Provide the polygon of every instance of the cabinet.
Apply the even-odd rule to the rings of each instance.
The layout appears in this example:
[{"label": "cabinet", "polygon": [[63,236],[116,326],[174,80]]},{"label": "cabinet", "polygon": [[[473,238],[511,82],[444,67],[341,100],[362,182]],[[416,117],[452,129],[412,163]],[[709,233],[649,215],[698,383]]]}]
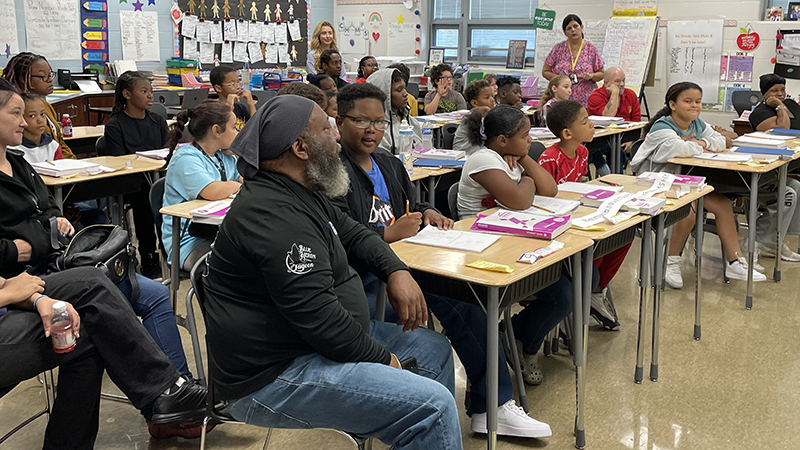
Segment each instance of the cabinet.
[{"label": "cabinet", "polygon": [[[110,91],[99,94],[80,94],[74,97],[59,101],[53,102],[52,104],[60,120],[63,114],[69,114],[72,120],[73,126],[94,126],[103,124],[110,118],[110,109],[114,103],[114,92]],[[107,108],[109,112],[99,114],[90,110],[92,108]]]}]

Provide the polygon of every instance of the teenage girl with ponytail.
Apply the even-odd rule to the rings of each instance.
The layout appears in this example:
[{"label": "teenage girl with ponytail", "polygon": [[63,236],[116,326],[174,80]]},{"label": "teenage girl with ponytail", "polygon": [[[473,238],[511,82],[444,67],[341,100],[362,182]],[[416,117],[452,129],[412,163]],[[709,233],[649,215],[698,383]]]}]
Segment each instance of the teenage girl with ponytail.
[{"label": "teenage girl with ponytail", "polygon": [[[669,158],[682,157],[692,157],[707,152],[723,152],[726,148],[725,138],[699,118],[702,107],[702,88],[693,82],[681,82],[669,87],[665,97],[665,106],[655,115],[644,129],[646,138],[631,162],[632,169],[636,175],[648,171],[678,173],[681,167],[668,163]],[[719,237],[728,260],[725,273],[728,278],[740,280],[747,280],[748,269],[746,260],[742,255],[738,240],[738,236],[730,199],[716,191],[704,196],[704,209],[713,213],[715,217]],[[691,214],[683,220],[675,224],[669,246],[665,280],[670,287],[678,289],[683,286],[680,264],[680,255],[686,240],[694,226],[695,216]],[[762,281],[767,280],[763,273],[753,270],[753,281]],[[710,185],[717,185],[712,176],[706,178]]]},{"label": "teenage girl with ponytail", "polygon": [[[180,111],[170,129],[168,142],[171,154],[166,177],[163,205],[167,206],[198,199],[202,199],[214,201],[228,198],[239,190],[241,186],[236,158],[227,150],[238,133],[236,129],[237,118],[228,104],[208,99],[192,110]],[[196,261],[210,250],[210,241],[187,233],[190,220],[182,219],[181,223],[180,256],[181,267],[185,270],[190,270]],[[162,224],[162,238],[167,256],[171,258],[172,244],[172,220],[166,217]],[[188,122],[188,131],[195,138],[191,144],[177,145]]]},{"label": "teenage girl with ponytail", "polygon": [[[149,80],[137,71],[129,71],[122,74],[117,80],[114,105],[112,109],[112,116],[106,124],[104,132],[107,156],[129,155],[141,151],[164,148],[167,141],[167,127],[165,119],[149,111],[153,101],[152,88]],[[157,250],[157,238],[149,198],[150,184],[142,177],[141,189],[135,193],[124,195],[124,201],[132,206],[134,221],[141,259],[142,273],[151,278],[162,277]]]},{"label": "teenage girl with ponytail", "polygon": [[[530,127],[529,119],[519,109],[506,105],[500,105],[490,110],[484,118],[481,111],[472,111],[461,123],[467,127],[468,135],[473,144],[483,146],[469,157],[463,168],[458,193],[458,212],[461,219],[475,216],[480,212],[501,203],[508,208],[521,209],[530,208],[535,195],[555,196],[557,192],[556,183],[550,174],[528,155],[531,140],[528,134]],[[538,364],[538,352],[545,335],[571,312],[572,298],[572,283],[565,267],[559,280],[536,294],[537,298],[519,313],[512,317],[523,378],[527,384],[536,385],[543,383],[543,374]],[[504,322],[503,329],[510,325]],[[506,354],[509,361],[512,355]]]}]

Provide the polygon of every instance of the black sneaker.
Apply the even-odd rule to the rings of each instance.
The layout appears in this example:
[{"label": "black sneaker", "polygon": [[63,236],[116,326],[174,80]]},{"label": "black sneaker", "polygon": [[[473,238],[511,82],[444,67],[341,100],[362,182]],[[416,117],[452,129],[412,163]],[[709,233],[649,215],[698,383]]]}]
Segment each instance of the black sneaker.
[{"label": "black sneaker", "polygon": [[605,329],[615,331],[619,329],[620,325],[615,308],[609,295],[608,286],[600,292],[591,294],[591,304],[590,315],[604,327]]},{"label": "black sneaker", "polygon": [[168,394],[166,393],[162,394],[153,402],[152,411],[152,423],[156,425],[161,425],[177,423],[183,423],[204,418],[206,411],[206,399],[207,389],[197,383],[186,381],[179,387],[173,386]]}]

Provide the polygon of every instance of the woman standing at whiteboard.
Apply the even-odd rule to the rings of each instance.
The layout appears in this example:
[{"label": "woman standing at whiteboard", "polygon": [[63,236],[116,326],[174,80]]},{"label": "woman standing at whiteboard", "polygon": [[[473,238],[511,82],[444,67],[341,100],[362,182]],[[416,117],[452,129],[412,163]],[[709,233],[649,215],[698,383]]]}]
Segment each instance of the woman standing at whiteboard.
[{"label": "woman standing at whiteboard", "polygon": [[[325,50],[330,49],[338,51],[333,25],[327,21],[323,21],[317,24],[313,32],[307,57],[307,75],[317,75],[316,65],[318,56]],[[346,81],[346,72],[344,62],[342,62],[340,77]]]},{"label": "woman standing at whiteboard", "polygon": [[604,62],[601,55],[593,44],[583,39],[583,25],[581,19],[576,14],[569,14],[563,19],[562,30],[568,39],[555,45],[551,50],[546,59],[542,69],[542,74],[548,81],[557,75],[568,76],[572,84],[572,93],[570,99],[580,102],[586,108],[588,103],[588,98],[593,91],[597,89],[597,82],[604,78]]}]

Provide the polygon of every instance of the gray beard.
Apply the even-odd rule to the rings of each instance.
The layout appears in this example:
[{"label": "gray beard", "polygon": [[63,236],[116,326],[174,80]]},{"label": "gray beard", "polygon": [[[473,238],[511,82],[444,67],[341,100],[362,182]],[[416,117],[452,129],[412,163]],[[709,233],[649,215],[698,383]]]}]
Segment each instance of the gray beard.
[{"label": "gray beard", "polygon": [[350,186],[349,176],[345,168],[338,155],[330,152],[325,149],[313,138],[309,139],[312,150],[306,171],[306,179],[312,190],[319,191],[330,198],[334,198],[341,197],[347,194]]}]

